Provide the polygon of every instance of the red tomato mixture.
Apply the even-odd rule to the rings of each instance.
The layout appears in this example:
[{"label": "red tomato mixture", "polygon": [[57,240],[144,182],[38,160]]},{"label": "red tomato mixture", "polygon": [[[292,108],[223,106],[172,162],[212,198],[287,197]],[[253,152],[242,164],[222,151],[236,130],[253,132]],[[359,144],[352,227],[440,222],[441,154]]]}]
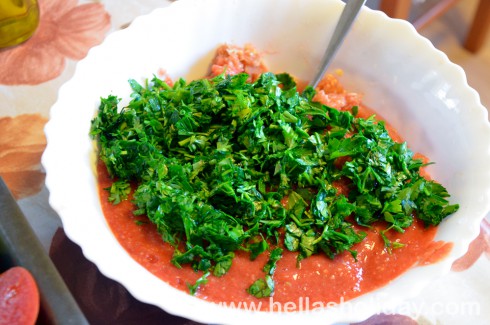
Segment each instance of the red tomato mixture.
[{"label": "red tomato mixture", "polygon": [[[381,237],[378,232],[387,226],[380,223],[370,230],[363,229],[368,235],[363,241],[352,248],[358,252],[356,262],[348,251],[336,256],[333,260],[322,254],[314,255],[302,260],[298,268],[297,253],[285,250],[282,259],[278,262],[274,277],[276,283],[274,295],[271,299],[259,299],[247,293],[246,289],[259,277],[263,275],[262,269],[268,258],[267,254],[262,254],[254,261],[250,260],[248,253],[238,251],[229,272],[220,278],[209,276],[207,284],[199,289],[196,295],[204,300],[241,307],[254,302],[259,303],[261,310],[277,310],[282,304],[304,302],[311,306],[300,306],[307,309],[349,300],[381,287],[387,284],[411,267],[436,262],[451,250],[451,243],[433,241],[438,228],[424,226],[422,222],[416,221],[403,233],[392,231],[386,234],[390,241],[404,243],[404,246],[388,252]],[[119,242],[135,260],[155,275],[175,288],[188,292],[187,284],[193,284],[202,274],[193,271],[191,267],[185,266],[180,270],[171,263],[174,248],[163,242],[155,227],[143,216],[134,216],[132,212],[134,208],[129,199],[117,205],[109,204],[107,188],[113,183],[103,163],[99,162],[98,169],[100,196],[103,210],[109,226]],[[248,72],[253,80],[266,70],[259,54],[253,47],[247,46],[243,48],[225,45],[219,48],[211,67],[211,74]],[[341,110],[349,110],[354,106],[359,106],[358,117],[370,117],[375,112],[362,105],[360,94],[347,92],[334,75],[327,75],[317,89],[316,101]],[[401,138],[387,122],[387,129],[394,140],[401,142]]]}]

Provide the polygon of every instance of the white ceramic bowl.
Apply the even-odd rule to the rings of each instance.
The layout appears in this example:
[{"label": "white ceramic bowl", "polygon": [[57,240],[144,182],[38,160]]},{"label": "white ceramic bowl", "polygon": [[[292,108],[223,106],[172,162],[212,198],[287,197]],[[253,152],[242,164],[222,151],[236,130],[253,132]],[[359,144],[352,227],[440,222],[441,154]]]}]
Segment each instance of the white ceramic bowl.
[{"label": "white ceramic bowl", "polygon": [[441,224],[436,239],[454,242],[454,246],[448,257],[436,264],[411,269],[385,287],[341,305],[313,312],[273,313],[228,309],[199,299],[177,290],[156,278],[137,263],[123,250],[112,234],[101,212],[94,166],[96,155],[93,144],[89,136],[90,122],[96,111],[100,98],[108,95],[129,96],[128,79],[144,80],[163,68],[172,77],[199,78],[205,74],[215,49],[224,42],[240,45],[250,43],[267,52],[266,61],[272,72],[289,72],[305,80],[312,78],[343,5],[339,0],[180,0],[167,7],[136,19],[129,28],[110,34],[102,45],[92,49],[86,58],[78,64],[74,77],[61,88],[58,101],[52,108],[50,120],[45,129],[48,144],[42,162],[47,172],[46,184],[50,192],[50,203],[60,216],[67,235],[82,248],[86,257],[97,265],[102,273],[124,285],[137,299],[156,305],[171,313],[204,323],[263,324],[331,323],[359,321],[414,296],[431,281],[448,272],[453,261],[462,255],[478,232],[480,222],[490,208],[490,129],[485,108],[480,103],[478,94],[467,85],[464,72],[405,22],[390,19],[381,12],[364,9],[332,65],[332,69],[341,68],[346,73],[341,79],[347,89],[364,94],[364,102],[385,117],[408,142],[413,149],[429,156],[436,164],[431,167],[432,176],[445,186],[452,195],[451,201],[460,203],[460,210]]}]

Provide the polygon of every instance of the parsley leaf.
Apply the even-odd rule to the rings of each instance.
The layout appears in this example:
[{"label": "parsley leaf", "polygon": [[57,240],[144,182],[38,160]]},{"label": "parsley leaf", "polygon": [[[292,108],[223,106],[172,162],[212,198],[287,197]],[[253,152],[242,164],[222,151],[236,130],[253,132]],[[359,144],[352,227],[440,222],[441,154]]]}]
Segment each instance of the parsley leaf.
[{"label": "parsley leaf", "polygon": [[[361,229],[377,222],[386,222],[386,229],[402,232],[418,217],[427,225],[436,225],[458,209],[458,205],[449,203],[449,195],[443,186],[420,176],[421,160],[416,159],[405,143],[397,143],[391,139],[382,121],[377,121],[374,116],[365,119],[357,117],[357,106],[351,112],[339,110],[311,101],[316,91],[309,87],[299,94],[293,78],[287,74],[264,73],[253,83],[247,82],[248,75],[243,73],[233,76],[220,75],[214,78],[191,81],[177,80],[172,87],[156,77],[142,85],[134,80],[128,81],[132,89],[131,100],[126,107],[119,108],[120,99],[112,95],[102,99],[97,114],[92,121],[90,135],[98,142],[100,158],[115,181],[109,189],[111,202],[117,204],[131,194],[131,184],[135,185],[132,195],[136,215],[144,215],[155,225],[163,240],[175,248],[172,263],[177,267],[188,265],[204,275],[188,289],[193,295],[211,274],[221,278],[232,266],[236,250],[248,251],[252,260],[272,247],[268,263],[264,266],[265,277],[257,280],[247,291],[257,297],[271,296],[274,291],[273,273],[284,249],[298,253],[298,262],[320,252],[331,258],[348,250],[355,260],[357,254],[352,247],[367,235]],[[348,194],[339,190],[338,182],[347,183]],[[386,241],[387,248],[403,245]]]}]

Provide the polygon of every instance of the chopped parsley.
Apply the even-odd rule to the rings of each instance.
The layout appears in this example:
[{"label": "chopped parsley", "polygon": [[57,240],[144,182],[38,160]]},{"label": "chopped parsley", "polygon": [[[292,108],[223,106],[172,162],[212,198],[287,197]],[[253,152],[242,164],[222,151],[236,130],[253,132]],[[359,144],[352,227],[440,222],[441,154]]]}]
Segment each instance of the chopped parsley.
[{"label": "chopped parsley", "polygon": [[[274,291],[273,273],[284,249],[298,253],[298,262],[320,252],[331,258],[347,250],[356,258],[353,245],[362,241],[366,234],[362,229],[380,221],[386,222],[387,230],[401,232],[413,222],[415,216],[428,225],[436,225],[458,209],[458,205],[449,204],[447,191],[442,185],[422,177],[419,172],[424,165],[404,143],[397,143],[390,138],[383,122],[371,117],[365,119],[356,117],[357,107],[350,112],[337,110],[312,101],[315,91],[309,87],[302,93],[298,93],[293,78],[286,74],[265,73],[254,83],[247,82],[248,75],[243,73],[235,76],[220,75],[211,79],[200,79],[188,83],[181,78],[172,87],[156,77],[142,86],[134,80],[129,81],[133,90],[130,103],[122,109],[118,109],[119,99],[112,95],[102,99],[97,115],[92,121],[90,135],[98,141],[100,158],[115,181],[110,190],[110,199],[115,205],[129,195],[130,184],[137,184],[133,194],[136,215],[146,215],[156,226],[164,241],[175,248],[172,262],[177,268],[187,264],[204,274],[197,283],[188,286],[193,295],[210,274],[219,277],[227,273],[237,250],[248,251],[252,260],[266,251],[271,255],[264,269],[264,277],[252,284],[247,291],[257,297],[272,296]],[[348,194],[341,194],[335,184],[342,181],[349,184]],[[387,248],[400,247],[400,243],[392,244],[382,232]]]}]

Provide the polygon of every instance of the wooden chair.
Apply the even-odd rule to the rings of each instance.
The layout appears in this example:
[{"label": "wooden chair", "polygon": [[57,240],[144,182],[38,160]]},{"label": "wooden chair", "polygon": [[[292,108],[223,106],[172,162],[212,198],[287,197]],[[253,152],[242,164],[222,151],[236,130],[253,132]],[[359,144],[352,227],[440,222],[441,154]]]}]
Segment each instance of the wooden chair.
[{"label": "wooden chair", "polygon": [[[482,46],[490,28],[490,0],[479,0],[478,6],[464,43],[464,48],[473,53],[476,53]],[[421,30],[431,22],[439,17],[443,14],[460,0],[439,0],[432,8],[413,21],[413,25],[417,30]],[[379,9],[383,11],[389,16],[393,18],[398,18],[408,20],[412,5],[412,0],[380,0],[379,5]]]}]

